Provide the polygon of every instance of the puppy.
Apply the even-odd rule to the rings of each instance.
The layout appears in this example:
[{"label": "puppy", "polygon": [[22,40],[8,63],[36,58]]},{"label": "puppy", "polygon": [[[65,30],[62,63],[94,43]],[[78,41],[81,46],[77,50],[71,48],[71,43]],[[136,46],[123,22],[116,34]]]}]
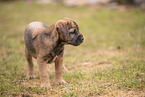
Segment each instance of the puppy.
[{"label": "puppy", "polygon": [[83,41],[84,39],[82,34],[80,34],[78,25],[77,24],[74,20],[67,18],[65,18],[58,21],[54,24],[49,27],[48,27],[44,24],[41,22],[33,22],[29,24],[26,28],[24,36],[25,42],[25,54],[27,62],[27,77],[30,78],[34,78],[33,65],[32,57],[33,57],[38,60],[37,61],[39,68],[39,73],[41,82],[41,86],[44,87],[51,88],[49,80],[49,76],[48,76],[46,68],[46,64],[49,63],[55,62],[55,84],[61,84],[66,83],[62,76],[63,64],[63,58],[64,46],[65,44],[69,44],[75,46],[76,46],[80,45]]}]

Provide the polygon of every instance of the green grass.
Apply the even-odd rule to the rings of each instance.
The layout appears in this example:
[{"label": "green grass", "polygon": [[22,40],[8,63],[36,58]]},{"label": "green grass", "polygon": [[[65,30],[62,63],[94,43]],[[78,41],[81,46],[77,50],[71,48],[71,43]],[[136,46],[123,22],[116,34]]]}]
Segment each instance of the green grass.
[{"label": "green grass", "polygon": [[[37,4],[27,5],[23,2],[15,2],[11,3],[5,2],[0,4],[0,10],[1,8],[0,17],[0,96],[40,96],[44,95],[51,96],[61,96],[65,97],[72,96],[121,96],[125,97],[128,96],[145,96],[145,34],[145,13],[138,8],[128,9],[124,11],[114,10],[110,10],[106,8],[96,9],[89,8],[83,7],[77,8],[67,7],[60,5],[41,5]],[[52,88],[51,90],[40,88],[40,84],[38,68],[37,64],[35,59],[35,72],[36,78],[31,80],[26,80],[26,74],[27,68],[24,51],[24,41],[23,36],[25,28],[30,22],[35,21],[39,21],[43,22],[49,26],[54,23],[58,20],[65,17],[73,18],[78,24],[80,28],[80,32],[84,35],[85,39],[84,43],[78,47],[74,47],[68,45],[65,47],[64,64],[68,69],[69,71],[63,75],[64,78],[67,82],[67,84],[56,86],[54,84],[54,65],[48,66],[48,71]],[[112,82],[111,86],[109,84]]]}]

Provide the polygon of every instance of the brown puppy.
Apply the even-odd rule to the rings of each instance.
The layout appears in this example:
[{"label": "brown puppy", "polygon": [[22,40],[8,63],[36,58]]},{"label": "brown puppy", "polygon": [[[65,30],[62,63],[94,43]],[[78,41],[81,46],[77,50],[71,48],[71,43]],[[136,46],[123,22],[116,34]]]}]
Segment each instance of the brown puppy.
[{"label": "brown puppy", "polygon": [[26,28],[24,37],[25,41],[25,52],[27,63],[28,70],[27,73],[27,77],[30,78],[34,78],[33,65],[32,57],[36,58],[39,67],[39,71],[41,83],[41,86],[44,87],[51,88],[49,81],[49,79],[46,68],[46,64],[48,63],[55,62],[55,84],[59,84],[66,83],[63,79],[62,77],[63,61],[64,44],[70,44],[76,46],[80,45],[83,41],[83,35],[79,33],[79,28],[75,21],[74,21],[71,19],[65,18],[60,20],[54,24],[52,26],[48,27],[44,24],[40,22],[33,22],[29,24]]}]

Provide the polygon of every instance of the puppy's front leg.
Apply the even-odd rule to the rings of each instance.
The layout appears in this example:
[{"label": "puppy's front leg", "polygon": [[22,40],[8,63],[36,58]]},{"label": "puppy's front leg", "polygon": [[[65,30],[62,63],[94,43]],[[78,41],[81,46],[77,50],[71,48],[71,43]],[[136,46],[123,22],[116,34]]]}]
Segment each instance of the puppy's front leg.
[{"label": "puppy's front leg", "polygon": [[47,73],[46,64],[47,66],[46,62],[42,61],[44,60],[39,57],[37,58],[37,62],[39,66],[39,72],[41,83],[41,87],[45,87],[49,89],[50,88],[51,88],[50,82],[49,81],[49,77]]},{"label": "puppy's front leg", "polygon": [[62,76],[63,68],[63,51],[57,58],[55,62],[55,84],[58,84],[56,85],[61,84],[62,84],[66,83],[65,80],[64,81]]}]

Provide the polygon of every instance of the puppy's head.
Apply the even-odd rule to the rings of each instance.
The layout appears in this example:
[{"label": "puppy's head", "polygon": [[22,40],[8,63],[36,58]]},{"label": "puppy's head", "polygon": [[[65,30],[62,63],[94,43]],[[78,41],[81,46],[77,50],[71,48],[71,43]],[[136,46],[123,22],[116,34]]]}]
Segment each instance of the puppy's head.
[{"label": "puppy's head", "polygon": [[84,40],[83,35],[79,32],[79,28],[75,21],[72,21],[74,20],[67,18],[65,18],[60,20],[56,23],[55,27],[56,25],[56,29],[59,35],[60,40],[66,43],[66,44],[70,44],[76,46],[80,45],[83,41]]}]

